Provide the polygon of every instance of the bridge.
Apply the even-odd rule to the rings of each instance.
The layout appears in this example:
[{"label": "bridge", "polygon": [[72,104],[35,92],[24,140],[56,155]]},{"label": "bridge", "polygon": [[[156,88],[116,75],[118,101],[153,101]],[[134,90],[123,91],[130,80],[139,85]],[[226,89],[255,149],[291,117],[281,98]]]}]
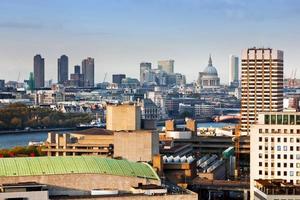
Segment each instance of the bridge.
[{"label": "bridge", "polygon": [[217,116],[213,117],[213,121],[217,122],[221,122],[231,120],[239,120],[241,119],[241,115],[239,113],[237,114],[232,114]]}]

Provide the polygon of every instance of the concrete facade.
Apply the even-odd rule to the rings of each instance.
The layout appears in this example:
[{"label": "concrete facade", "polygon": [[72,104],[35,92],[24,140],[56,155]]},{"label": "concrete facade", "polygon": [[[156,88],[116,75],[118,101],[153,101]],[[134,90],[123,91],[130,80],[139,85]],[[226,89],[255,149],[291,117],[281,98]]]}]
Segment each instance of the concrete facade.
[{"label": "concrete facade", "polygon": [[141,127],[141,119],[140,106],[138,106],[134,104],[120,104],[118,105],[107,105],[107,112],[106,125],[108,130],[115,131],[126,131],[139,130]]},{"label": "concrete facade", "polygon": [[142,130],[144,131],[125,132],[123,131],[114,133],[114,157],[121,157],[131,161],[152,161],[152,157],[157,154],[159,153],[159,136],[157,132],[153,131],[146,131]]}]

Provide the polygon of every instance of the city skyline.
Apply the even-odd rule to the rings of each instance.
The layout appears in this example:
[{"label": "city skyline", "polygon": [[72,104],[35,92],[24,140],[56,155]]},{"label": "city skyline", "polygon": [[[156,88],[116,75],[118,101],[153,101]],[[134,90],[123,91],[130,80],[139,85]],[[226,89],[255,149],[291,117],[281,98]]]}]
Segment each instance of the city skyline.
[{"label": "city skyline", "polygon": [[[1,50],[0,59],[1,79],[16,80],[20,71],[20,80],[28,78],[33,66],[32,57],[37,54],[41,54],[45,60],[45,80],[53,79],[56,83],[57,71],[57,58],[64,54],[70,58],[69,72],[74,65],[80,64],[83,58],[90,57],[95,58],[95,83],[102,82],[105,74],[125,73],[129,77],[139,77],[139,62],[151,62],[155,69],[158,60],[175,59],[174,72],[184,72],[188,82],[197,80],[196,72],[203,71],[207,63],[207,56],[211,53],[222,83],[228,83],[228,57],[231,53],[240,57],[242,49],[249,47],[270,47],[283,50],[285,54],[285,77],[290,77],[292,70],[299,67],[297,57],[299,53],[297,41],[300,36],[298,27],[294,26],[298,22],[300,2],[291,0],[287,1],[277,0],[271,4],[267,1],[259,1],[260,10],[256,9],[257,1],[241,1],[229,0],[207,1],[182,0],[170,1],[139,1],[131,0],[109,1],[96,1],[92,0],[87,2],[79,1],[47,1],[41,2],[34,0],[26,2],[3,0],[0,6],[2,10],[0,24]],[[86,6],[90,9],[81,9]],[[270,12],[277,9],[279,12]],[[267,25],[267,29],[263,28]]]}]

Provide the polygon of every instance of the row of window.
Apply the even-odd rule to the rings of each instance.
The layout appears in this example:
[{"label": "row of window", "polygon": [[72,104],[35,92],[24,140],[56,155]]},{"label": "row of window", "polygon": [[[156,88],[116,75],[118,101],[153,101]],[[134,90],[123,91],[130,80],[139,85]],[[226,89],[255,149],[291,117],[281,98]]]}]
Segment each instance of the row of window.
[{"label": "row of window", "polygon": [[[288,176],[288,171],[283,171],[283,173],[280,172],[282,171],[277,171],[277,176],[283,176],[281,175],[286,176]],[[289,176],[294,176],[295,174],[295,172],[293,171],[289,171]],[[263,175],[263,171],[261,170],[259,170],[259,175]],[[296,176],[300,176],[300,171],[297,171],[296,174]],[[265,171],[264,175],[268,175],[268,171]],[[273,176],[274,175],[274,171],[271,171],[271,175]]]},{"label": "row of window", "polygon": [[[292,137],[288,139],[289,138],[283,137],[281,141],[281,139],[281,137],[277,137],[277,142],[282,142],[282,141],[285,142],[294,143],[296,140],[296,143],[300,143],[300,138],[292,138]],[[276,140],[275,139],[274,137],[270,137],[270,139],[269,141],[269,137],[265,137],[264,139],[264,143],[265,142],[271,141],[272,143]],[[263,137],[259,137],[259,142],[263,142]],[[298,129],[297,132],[298,134]]]},{"label": "row of window", "polygon": [[[288,155],[286,154],[281,154],[283,155],[279,154],[275,154],[277,155],[276,158],[279,159],[283,159],[287,160],[288,159]],[[290,154],[289,159],[290,160],[294,159],[294,155],[292,154]],[[296,154],[296,156],[295,156],[297,160],[300,160],[300,154]],[[269,154],[264,154],[264,158],[267,159],[269,158]],[[275,159],[275,155],[273,154],[271,154],[270,157],[271,159]],[[263,158],[263,154],[261,153],[259,153],[259,158]]]},{"label": "row of window", "polygon": [[291,115],[293,114],[287,115],[277,114],[271,114],[273,115],[266,114],[264,117],[265,124],[286,124],[293,125],[295,124],[300,125],[300,115]]}]

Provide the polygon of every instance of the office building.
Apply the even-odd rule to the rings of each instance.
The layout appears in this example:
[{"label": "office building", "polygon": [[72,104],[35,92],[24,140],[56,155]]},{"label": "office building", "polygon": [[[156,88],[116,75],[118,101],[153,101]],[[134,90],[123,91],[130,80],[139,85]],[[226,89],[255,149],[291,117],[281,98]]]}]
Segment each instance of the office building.
[{"label": "office building", "polygon": [[121,85],[122,83],[122,79],[125,79],[126,77],[126,75],[124,74],[113,74],[112,77],[112,82],[118,85]]},{"label": "office building", "polygon": [[146,79],[146,75],[147,77],[146,73],[150,71],[151,71],[151,66],[152,64],[148,62],[143,62],[141,63],[140,64],[140,84],[143,85]]},{"label": "office building", "polygon": [[84,75],[80,73],[80,67],[81,66],[77,65],[75,66],[74,67],[74,73],[70,75],[70,81],[68,82],[69,86],[78,87],[84,87]]},{"label": "office building", "polygon": [[[250,147],[251,151],[250,156],[250,179],[251,199],[260,199],[257,194],[259,187],[257,187],[257,183],[261,180],[269,180],[280,179],[285,181],[285,183],[300,185],[300,112],[265,112],[258,115],[256,124],[252,125],[250,131]],[[294,198],[285,198],[289,200]],[[268,191],[272,193],[272,190]],[[273,192],[277,192],[274,189]]]},{"label": "office building", "polygon": [[83,60],[82,63],[82,73],[84,76],[84,86],[87,87],[94,87],[94,59],[89,57],[88,58]]},{"label": "office building", "polygon": [[74,68],[74,73],[76,74],[80,74],[81,73],[80,70],[81,72],[80,67],[79,65],[75,65]]},{"label": "office building", "polygon": [[237,56],[231,55],[229,57],[229,85],[233,85],[238,86],[239,78],[239,58]]},{"label": "office building", "polygon": [[58,60],[58,83],[60,84],[64,84],[68,79],[68,57],[66,55],[62,55]]},{"label": "office building", "polygon": [[220,78],[218,77],[218,73],[216,68],[214,67],[212,63],[212,59],[210,55],[207,67],[205,68],[203,72],[199,72],[198,81],[197,81],[199,86],[204,89],[216,89],[220,87]]},{"label": "office building", "polygon": [[170,74],[170,73],[174,73],[174,60],[160,60],[162,61],[158,61],[158,69]]},{"label": "office building", "polygon": [[1,78],[0,83],[0,90],[4,89],[5,87],[5,80],[2,80]]},{"label": "office building", "polygon": [[42,58],[40,54],[34,56],[34,74],[35,88],[40,88],[44,87],[45,79],[45,63],[44,58]]},{"label": "office building", "polygon": [[257,114],[261,112],[279,112],[283,110],[283,51],[267,48],[253,48],[245,49],[242,53],[242,88],[241,95],[242,93],[241,104],[241,135],[249,135],[250,131],[250,125],[257,123]]}]

